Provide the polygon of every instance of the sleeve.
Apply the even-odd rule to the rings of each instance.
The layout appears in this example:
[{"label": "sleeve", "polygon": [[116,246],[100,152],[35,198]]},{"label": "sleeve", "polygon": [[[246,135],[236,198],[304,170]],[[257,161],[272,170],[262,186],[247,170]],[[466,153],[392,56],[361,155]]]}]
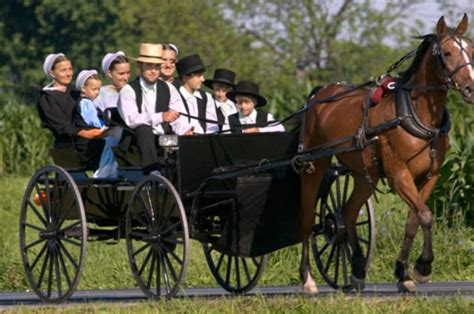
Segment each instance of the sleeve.
[{"label": "sleeve", "polygon": [[127,84],[121,89],[118,103],[117,107],[120,114],[126,125],[133,129],[141,125],[148,125],[152,126],[156,123],[162,123],[161,114],[154,114],[154,118],[153,116],[145,112],[140,113],[137,106],[135,93],[131,86]]},{"label": "sleeve", "polygon": [[[259,128],[259,131],[262,132],[284,132],[285,130],[283,125],[279,123],[277,124]],[[267,122],[274,121],[276,121],[271,113],[268,113],[267,118]]]},{"label": "sleeve", "polygon": [[102,87],[98,96],[94,101],[95,107],[102,113],[105,111],[106,107],[105,96],[105,92],[103,87]]},{"label": "sleeve", "polygon": [[[170,98],[169,109],[182,113],[186,112],[186,110],[181,97],[176,87],[169,83],[167,83],[170,91]],[[174,132],[178,135],[183,135],[193,127],[189,123],[187,117],[180,115],[179,118],[171,123],[170,124]]]},{"label": "sleeve", "polygon": [[[218,122],[215,103],[214,103],[212,95],[206,92],[207,99],[206,112],[206,119]],[[218,123],[207,122],[206,125],[206,134],[215,133],[219,132],[219,127]]]},{"label": "sleeve", "polygon": [[96,128],[102,128],[104,125],[103,121],[100,120],[98,116],[98,112],[95,106],[94,102],[89,99],[84,98],[80,101],[79,105],[80,109],[80,113],[83,119],[87,125],[92,126]]},{"label": "sleeve", "polygon": [[43,93],[40,97],[38,101],[38,107],[40,115],[44,126],[50,129],[54,134],[59,135],[75,136],[80,129],[72,124],[72,116],[68,116],[63,110],[61,110],[60,104],[54,96],[47,93]]}]

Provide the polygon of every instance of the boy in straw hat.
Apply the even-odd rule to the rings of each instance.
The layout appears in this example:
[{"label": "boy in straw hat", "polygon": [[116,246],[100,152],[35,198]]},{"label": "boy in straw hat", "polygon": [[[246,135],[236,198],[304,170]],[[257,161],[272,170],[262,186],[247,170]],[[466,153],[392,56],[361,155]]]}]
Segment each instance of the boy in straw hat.
[{"label": "boy in straw hat", "polygon": [[179,89],[187,114],[189,115],[188,120],[194,128],[194,133],[203,134],[215,133],[219,131],[219,125],[217,119],[216,109],[213,103],[211,95],[201,90],[202,85],[205,80],[204,75],[206,68],[197,54],[193,54],[180,59],[176,66],[182,85]]},{"label": "boy in straw hat", "polygon": [[128,84],[123,87],[120,91],[118,106],[119,112],[126,125],[135,130],[135,139],[141,155],[143,170],[145,174],[159,174],[158,156],[155,138],[155,135],[169,134],[174,133],[181,135],[190,135],[194,132],[192,128],[187,122],[187,120],[180,116],[179,112],[184,112],[184,106],[177,90],[172,84],[159,80],[160,67],[163,62],[162,55],[162,46],[158,44],[144,43],[140,45],[140,55],[136,60],[140,69],[140,76],[133,80]]},{"label": "boy in straw hat", "polygon": [[[227,92],[227,97],[236,102],[239,112],[231,115],[228,118],[228,123],[231,130],[235,133],[248,133],[271,132],[283,132],[284,128],[282,124],[271,125],[267,126],[267,122],[274,121],[273,114],[263,111],[258,111],[254,108],[266,105],[267,101],[264,97],[259,94],[259,87],[256,83],[249,81],[240,81],[236,86],[234,90]],[[249,127],[245,127],[245,125],[249,125]]]}]

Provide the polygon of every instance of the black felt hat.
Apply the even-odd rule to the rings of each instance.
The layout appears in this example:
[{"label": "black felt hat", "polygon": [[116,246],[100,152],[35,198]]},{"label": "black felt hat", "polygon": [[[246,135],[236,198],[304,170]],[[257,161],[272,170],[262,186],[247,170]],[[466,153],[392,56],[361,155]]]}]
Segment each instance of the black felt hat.
[{"label": "black felt hat", "polygon": [[257,103],[255,107],[260,107],[266,105],[267,101],[264,97],[259,94],[259,85],[253,82],[249,81],[239,81],[236,86],[235,89],[226,93],[227,98],[235,102],[236,102],[235,97],[241,95],[246,96],[250,96],[256,99]]},{"label": "black felt hat", "polygon": [[204,85],[212,89],[214,83],[218,83],[220,84],[227,85],[233,88],[235,87],[235,78],[236,74],[233,71],[225,69],[216,69],[214,73],[214,77],[211,79],[207,79],[204,81]]},{"label": "black felt hat", "polygon": [[198,54],[194,54],[192,55],[186,56],[180,59],[176,64],[176,68],[179,75],[181,77],[197,72],[202,71],[204,72],[209,65],[204,65],[199,55]]}]

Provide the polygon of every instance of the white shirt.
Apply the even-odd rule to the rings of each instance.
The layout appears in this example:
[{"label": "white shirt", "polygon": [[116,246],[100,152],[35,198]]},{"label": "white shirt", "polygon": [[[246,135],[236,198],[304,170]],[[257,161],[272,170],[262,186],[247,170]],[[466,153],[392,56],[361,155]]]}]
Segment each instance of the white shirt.
[{"label": "white shirt", "polygon": [[119,93],[113,85],[107,85],[101,87],[98,97],[94,100],[94,103],[96,107],[99,111],[103,113],[107,108],[116,108],[119,98]]},{"label": "white shirt", "polygon": [[[200,92],[196,91],[192,94],[182,85],[179,90],[179,91],[185,100],[188,106],[190,116],[197,117],[199,116],[198,109],[197,98],[202,99]],[[198,119],[191,118],[190,124],[194,127],[194,133],[201,134],[206,134],[215,133],[219,131],[219,127],[217,123],[206,122],[206,130],[203,129]],[[217,115],[216,113],[212,95],[206,92],[207,99],[206,108],[206,119],[218,122],[217,121]]]},{"label": "white shirt", "polygon": [[[163,121],[162,112],[155,112],[156,106],[156,95],[157,83],[150,85],[147,83],[140,77],[140,85],[142,93],[142,99],[141,114],[138,110],[135,93],[132,87],[128,84],[121,89],[118,104],[118,110],[126,125],[133,129],[141,125],[148,125],[152,126],[153,134],[160,135],[165,133],[161,125]],[[186,112],[183,102],[176,88],[171,84],[166,82],[170,91],[169,109],[179,112]],[[192,127],[184,116],[180,116],[178,119],[170,123],[173,130],[177,135],[182,135]]]},{"label": "white shirt", "polygon": [[[256,124],[257,112],[258,111],[254,109],[250,114],[251,115],[246,116],[239,112],[238,117],[239,115],[239,120],[242,125],[252,124]],[[283,125],[281,124],[275,124],[277,125],[272,125],[264,127],[259,127],[259,132],[284,132],[285,130]],[[275,120],[272,114],[268,112],[267,117],[267,122]],[[228,117],[226,117],[226,123],[224,126],[223,130],[229,130],[230,126],[228,121]]]}]

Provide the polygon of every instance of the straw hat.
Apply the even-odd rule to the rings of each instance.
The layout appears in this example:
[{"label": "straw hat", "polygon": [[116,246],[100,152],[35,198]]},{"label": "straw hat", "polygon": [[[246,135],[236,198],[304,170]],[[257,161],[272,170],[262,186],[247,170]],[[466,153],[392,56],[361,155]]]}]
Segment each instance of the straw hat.
[{"label": "straw hat", "polygon": [[162,45],[160,44],[142,43],[141,45],[140,43],[139,55],[138,57],[134,59],[134,60],[145,63],[150,63],[159,64],[163,63],[162,54]]}]

